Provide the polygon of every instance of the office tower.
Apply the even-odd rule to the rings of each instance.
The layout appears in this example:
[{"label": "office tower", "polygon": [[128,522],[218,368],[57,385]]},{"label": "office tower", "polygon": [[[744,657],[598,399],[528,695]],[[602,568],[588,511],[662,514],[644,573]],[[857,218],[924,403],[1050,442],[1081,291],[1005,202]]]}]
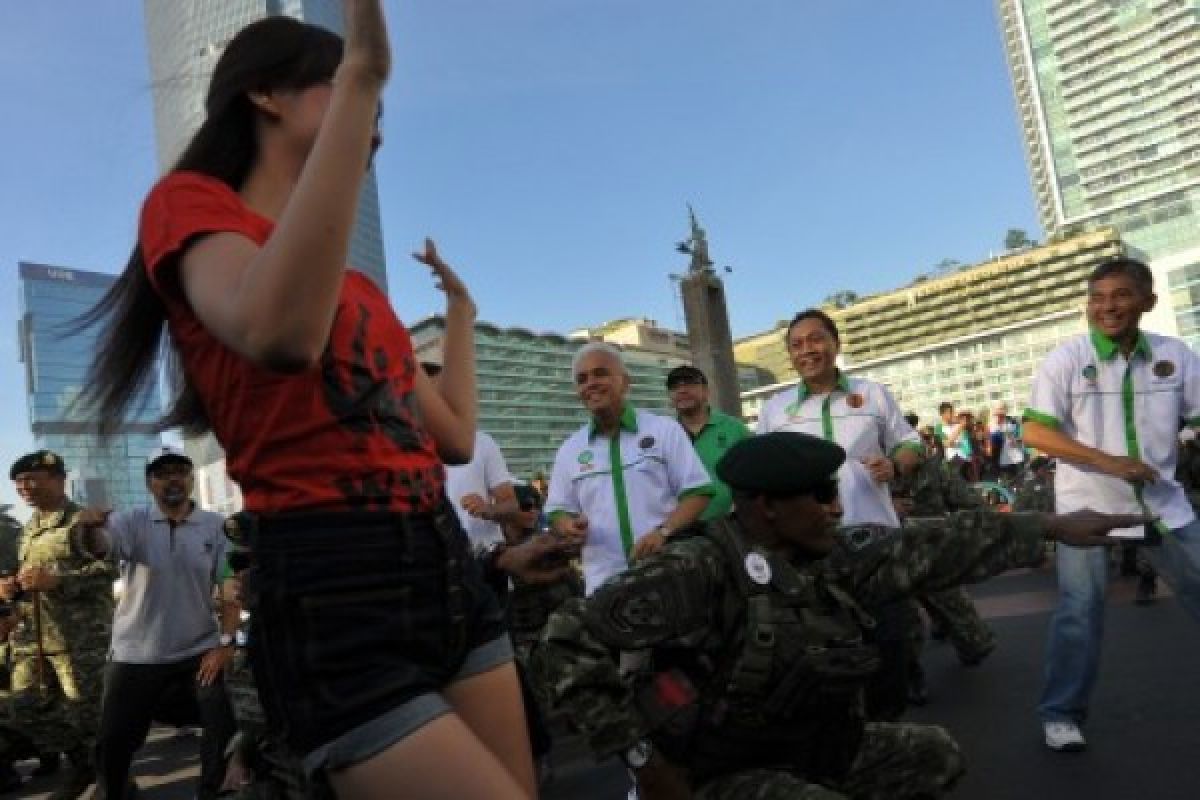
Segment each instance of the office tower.
[{"label": "office tower", "polygon": [[1200,97],[1194,88],[1200,75],[1200,0],[998,0],[999,20],[1009,64],[1040,219],[1050,235],[1114,227],[1123,240],[1149,258],[1161,300],[1159,311],[1148,318],[1148,326],[1200,343]]},{"label": "office tower", "polygon": [[[203,118],[205,94],[212,71],[227,42],[244,26],[267,15],[287,15],[339,32],[343,29],[341,1],[334,0],[145,0],[145,10],[159,166],[165,171],[170,168]],[[370,169],[360,194],[358,216],[351,243],[349,260],[351,265],[369,275],[386,294],[387,284],[377,188],[374,169]]]},{"label": "office tower", "polygon": [[149,502],[144,473],[146,457],[162,443],[154,427],[162,412],[157,376],[134,399],[129,416],[112,437],[101,441],[72,404],[80,392],[94,353],[96,329],[72,332],[72,322],[99,300],[116,278],[106,274],[22,262],[18,265],[20,281],[18,335],[19,358],[24,367],[29,420],[36,447],[52,450],[62,456],[68,468],[68,494],[75,500],[89,506],[127,508]]}]

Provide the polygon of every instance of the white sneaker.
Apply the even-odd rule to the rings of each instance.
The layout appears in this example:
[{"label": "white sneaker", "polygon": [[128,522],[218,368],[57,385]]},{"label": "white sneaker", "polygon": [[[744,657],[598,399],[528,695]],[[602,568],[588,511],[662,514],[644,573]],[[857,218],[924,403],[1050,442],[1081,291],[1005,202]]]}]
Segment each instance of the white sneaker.
[{"label": "white sneaker", "polygon": [[1063,752],[1075,752],[1084,750],[1086,746],[1086,741],[1080,729],[1075,723],[1067,721],[1048,721],[1043,724],[1046,746],[1053,750]]}]

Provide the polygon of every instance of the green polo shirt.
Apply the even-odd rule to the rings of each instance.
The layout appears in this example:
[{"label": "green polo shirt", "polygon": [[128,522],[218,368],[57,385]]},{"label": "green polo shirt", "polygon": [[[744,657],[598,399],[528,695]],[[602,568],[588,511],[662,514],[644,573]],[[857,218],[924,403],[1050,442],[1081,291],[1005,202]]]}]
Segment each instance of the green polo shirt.
[{"label": "green polo shirt", "polygon": [[717,518],[729,513],[732,505],[732,497],[730,488],[716,477],[715,467],[720,458],[737,442],[749,437],[751,433],[742,421],[718,410],[710,408],[708,421],[698,433],[693,435],[691,431],[684,426],[700,459],[709,473],[716,491],[702,515],[700,520],[705,521]]}]

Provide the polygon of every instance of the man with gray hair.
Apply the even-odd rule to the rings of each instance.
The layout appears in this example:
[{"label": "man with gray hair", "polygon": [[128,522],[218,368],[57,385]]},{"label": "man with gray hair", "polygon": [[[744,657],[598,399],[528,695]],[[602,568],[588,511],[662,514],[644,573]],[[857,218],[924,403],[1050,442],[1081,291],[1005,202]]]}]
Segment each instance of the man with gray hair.
[{"label": "man with gray hair", "polygon": [[589,342],[576,353],[571,367],[576,391],[591,420],[561,445],[554,462],[546,508],[555,534],[580,544],[587,592],[591,593],[607,579],[624,570],[630,561],[658,551],[674,532],[692,525],[704,511],[716,490],[682,427],[675,420],[633,408],[627,401],[631,380],[620,351],[605,342]]}]

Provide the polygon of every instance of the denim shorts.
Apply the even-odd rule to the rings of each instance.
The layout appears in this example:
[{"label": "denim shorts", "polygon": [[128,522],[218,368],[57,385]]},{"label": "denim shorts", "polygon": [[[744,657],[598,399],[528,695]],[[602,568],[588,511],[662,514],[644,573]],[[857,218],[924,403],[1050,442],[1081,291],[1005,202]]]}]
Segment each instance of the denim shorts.
[{"label": "denim shorts", "polygon": [[253,564],[243,577],[243,599],[251,613],[249,646],[255,679],[269,727],[279,732],[309,770],[336,770],[369,758],[450,709],[440,692],[445,686],[513,660],[498,601],[484,582],[454,511],[448,505],[438,514],[406,514],[366,512],[286,514],[255,518],[248,536]]}]

